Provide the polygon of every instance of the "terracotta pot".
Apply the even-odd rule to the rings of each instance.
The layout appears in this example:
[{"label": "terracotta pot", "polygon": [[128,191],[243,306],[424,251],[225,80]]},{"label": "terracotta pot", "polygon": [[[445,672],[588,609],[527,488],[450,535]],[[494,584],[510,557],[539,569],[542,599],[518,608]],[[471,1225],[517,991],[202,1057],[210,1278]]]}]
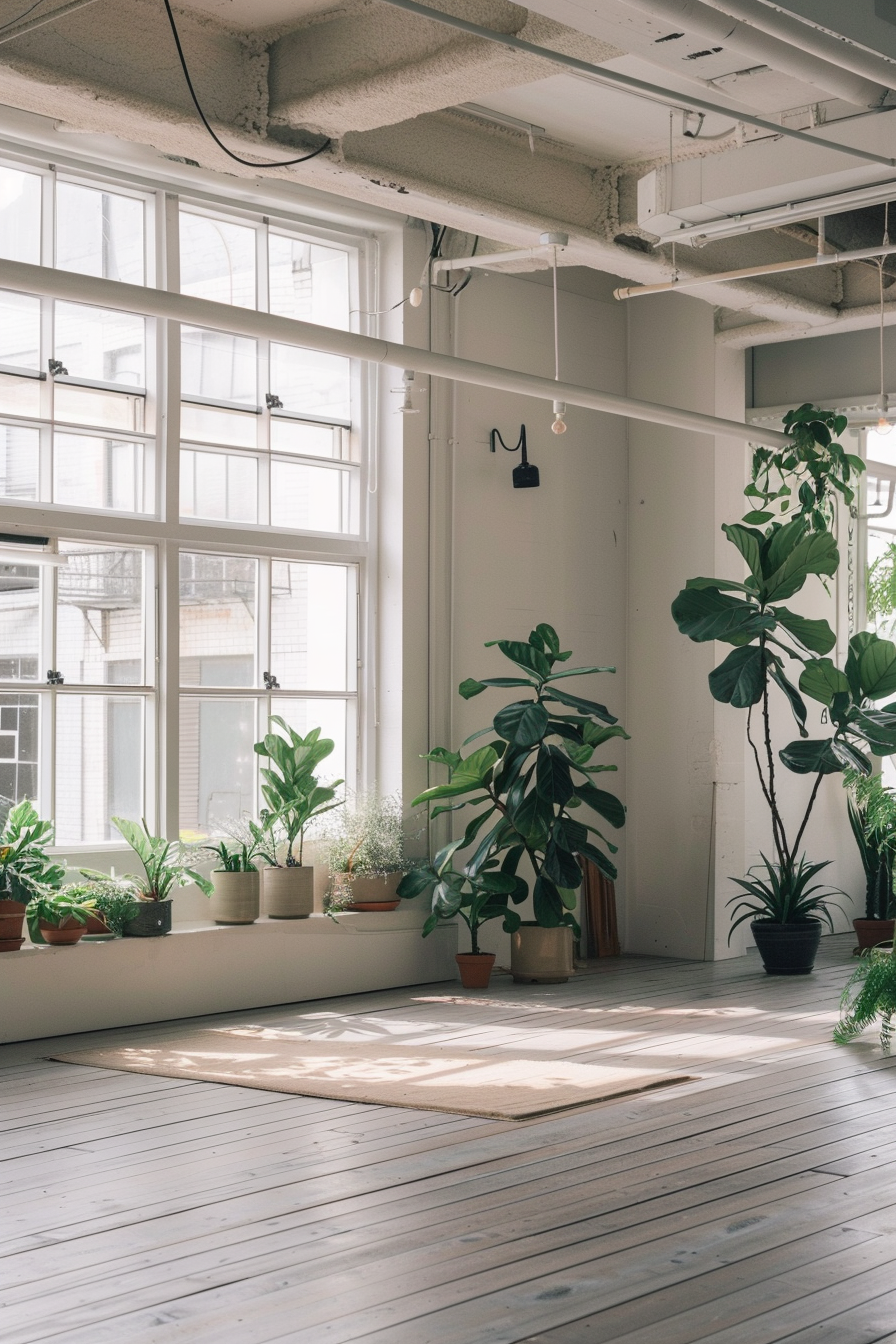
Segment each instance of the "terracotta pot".
[{"label": "terracotta pot", "polygon": [[398,885],[403,875],[400,871],[380,876],[355,875],[346,873],[335,873],[331,876],[334,893],[351,898],[341,908],[352,910],[392,910],[398,907],[399,901],[396,894]]},{"label": "terracotta pot", "polygon": [[896,927],[896,920],[884,920],[854,919],[853,924],[857,937],[859,950],[866,950],[873,947],[882,942],[889,942],[893,940]]},{"label": "terracotta pot", "polygon": [[111,932],[102,915],[92,914],[87,916],[87,923],[84,930],[85,935],[96,936],[111,936]]},{"label": "terracotta pot", "polygon": [[314,869],[308,866],[290,867],[265,867],[262,878],[264,912],[272,919],[295,919],[308,918],[313,911],[313,893]]},{"label": "terracotta pot", "polygon": [[797,923],[778,923],[766,920],[756,920],[751,923],[751,929],[766,972],[771,975],[801,975],[811,973],[821,937],[821,924],[819,920],[811,918]]},{"label": "terracotta pot", "polygon": [[55,946],[66,946],[73,945],[81,939],[86,930],[86,926],[69,917],[57,926],[42,920],[38,923],[45,943]]},{"label": "terracotta pot", "polygon": [[25,941],[23,937],[8,939],[0,939],[0,953],[16,951],[21,948]]},{"label": "terracotta pot", "polygon": [[214,891],[210,899],[210,914],[215,923],[227,925],[255,923],[260,914],[260,874],[254,869],[249,872],[235,872],[215,871],[212,875]]},{"label": "terracotta pot", "polygon": [[511,970],[515,983],[565,983],[574,972],[573,951],[573,930],[569,927],[545,928],[534,924],[524,923],[511,937]]},{"label": "terracotta pot", "polygon": [[5,942],[14,941],[22,937],[23,931],[23,923],[26,911],[25,904],[14,900],[4,899],[0,901],[0,940]]},{"label": "terracotta pot", "polygon": [[495,954],[483,953],[457,953],[455,959],[459,969],[462,986],[469,989],[488,988],[491,974],[495,959]]}]

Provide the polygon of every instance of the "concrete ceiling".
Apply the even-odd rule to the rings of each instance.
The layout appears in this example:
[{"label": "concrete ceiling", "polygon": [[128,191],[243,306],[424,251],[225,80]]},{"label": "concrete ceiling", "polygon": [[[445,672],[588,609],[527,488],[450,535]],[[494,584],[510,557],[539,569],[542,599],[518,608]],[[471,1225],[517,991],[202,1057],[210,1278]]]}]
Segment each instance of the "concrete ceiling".
[{"label": "concrete ceiling", "polygon": [[[794,143],[748,127],[740,118],[748,112],[808,129],[819,123],[865,143],[896,115],[877,117],[896,76],[874,51],[896,54],[896,27],[882,19],[875,0],[786,0],[791,16],[823,18],[825,34],[802,23],[788,43],[737,21],[723,0],[533,0],[529,9],[505,0],[434,0],[434,6],[527,41],[676,91],[685,106],[690,95],[713,99],[721,108],[688,138],[681,107],[670,116],[668,105],[563,71],[556,65],[400,11],[376,0],[180,0],[176,11],[186,55],[200,99],[222,138],[240,155],[259,161],[314,147],[330,136],[327,152],[296,168],[240,167],[217,148],[194,115],[160,0],[98,0],[82,9],[0,45],[3,99],[10,106],[52,117],[73,133],[106,134],[229,173],[278,178],[448,225],[446,247],[459,255],[477,233],[484,251],[534,243],[543,229],[561,229],[571,236],[563,264],[588,267],[637,282],[655,282],[673,274],[669,247],[658,247],[637,204],[637,181],[657,165],[700,159],[731,165],[730,180],[747,182],[776,181],[774,156]],[[743,344],[871,324],[877,319],[867,268],[856,265],[718,285],[694,292],[716,306],[722,340]],[[699,249],[678,248],[678,274],[687,275],[808,255],[810,233],[767,231]],[[812,184],[823,184],[858,162],[835,152],[808,150]],[[458,108],[468,103],[545,128],[531,147],[525,131]],[[849,237],[874,237],[878,217],[850,217]],[[858,164],[862,183],[896,179],[896,171]],[[21,14],[21,0],[0,0],[0,26]],[[701,173],[689,175],[701,209]],[[886,27],[889,43],[872,47]]]}]

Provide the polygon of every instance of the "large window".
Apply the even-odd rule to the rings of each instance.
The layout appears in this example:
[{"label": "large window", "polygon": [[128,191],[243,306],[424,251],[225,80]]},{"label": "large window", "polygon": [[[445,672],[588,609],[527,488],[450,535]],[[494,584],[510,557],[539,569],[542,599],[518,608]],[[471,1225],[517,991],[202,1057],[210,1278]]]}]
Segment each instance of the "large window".
[{"label": "large window", "polygon": [[[337,744],[323,774],[357,783],[359,731],[359,626],[365,555],[361,502],[365,452],[363,381],[352,361],[254,337],[0,289],[0,626],[0,810],[27,795],[56,820],[59,845],[93,847],[116,842],[110,816],[145,817],[170,835],[211,836],[260,805],[256,742],[274,713],[302,732],[320,726]],[[142,286],[173,276],[187,295],[347,329],[357,301],[361,263],[359,243],[279,215],[274,219],[57,172],[45,164],[0,163],[0,256]],[[50,539],[29,562],[20,540],[36,531]]]}]

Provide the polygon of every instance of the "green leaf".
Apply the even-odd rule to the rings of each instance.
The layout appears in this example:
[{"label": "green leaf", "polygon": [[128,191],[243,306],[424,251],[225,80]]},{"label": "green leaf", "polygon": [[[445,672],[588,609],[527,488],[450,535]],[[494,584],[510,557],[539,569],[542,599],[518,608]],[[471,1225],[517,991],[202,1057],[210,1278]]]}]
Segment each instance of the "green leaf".
[{"label": "green leaf", "polygon": [[832,751],[844,768],[855,771],[864,776],[869,776],[872,772],[873,767],[870,759],[854,745],[841,738],[833,740],[831,744]]},{"label": "green leaf", "polygon": [[762,576],[760,560],[760,549],[764,541],[764,535],[755,529],[738,524],[722,524],[722,530],[728,539],[741,553],[754,579],[761,580]]},{"label": "green leaf", "polygon": [[551,840],[546,847],[543,868],[544,873],[558,888],[574,889],[581,885],[582,879],[582,871],[574,855]]},{"label": "green leaf", "polygon": [[608,792],[599,789],[589,782],[576,784],[575,794],[578,798],[612,825],[618,829],[625,825],[625,808],[618,798]]},{"label": "green leaf", "polygon": [[672,615],[680,631],[696,642],[716,640],[740,644],[774,627],[775,617],[771,612],[763,613],[752,603],[730,596],[715,589],[696,589],[686,588],[679,593],[672,605]]},{"label": "green leaf", "polygon": [[850,689],[847,677],[833,663],[829,658],[811,659],[806,663],[799,679],[799,689],[807,696],[831,708],[835,694],[848,693]]},{"label": "green leaf", "polygon": [[616,881],[618,876],[617,866],[598,848],[587,841],[580,848],[579,852],[592,863],[611,881]]},{"label": "green leaf", "polygon": [[398,886],[396,893],[401,899],[412,899],[424,893],[434,885],[435,875],[430,867],[411,870],[403,877]]},{"label": "green leaf", "polygon": [[825,620],[811,620],[790,611],[785,607],[775,607],[774,611],[777,621],[805,648],[819,654],[827,654],[836,645],[836,635]]},{"label": "green leaf", "polygon": [[858,676],[863,695],[869,699],[876,700],[896,692],[896,646],[891,641],[875,637],[867,642],[858,657]]},{"label": "green leaf", "polygon": [[750,587],[744,583],[705,577],[698,577],[687,580],[685,587],[689,589],[701,590],[706,589],[714,589],[721,592],[730,591],[738,591],[752,595],[755,591],[755,587]]},{"label": "green leaf", "polygon": [[774,661],[769,669],[770,677],[786,696],[802,737],[807,737],[805,726],[807,715],[806,705],[797,690],[785,675],[777,660]]},{"label": "green leaf", "polygon": [[774,518],[774,514],[768,511],[762,510],[752,510],[743,516],[743,522],[752,525],[762,525],[770,521]]},{"label": "green leaf", "polygon": [[543,680],[550,674],[551,666],[545,654],[541,652],[528,643],[517,641],[498,640],[488,642],[485,647],[497,646],[506,657],[519,666],[534,673]]},{"label": "green leaf", "polygon": [[[761,595],[766,602],[784,600],[800,590],[810,575],[834,575],[839,564],[839,553],[834,537],[826,530],[805,535],[782,562],[765,580],[762,586]],[[769,563],[782,551],[780,547],[775,548],[775,537],[768,553]],[[799,524],[791,523],[780,529],[778,537]]]},{"label": "green leaf", "polygon": [[514,828],[532,849],[542,849],[546,843],[553,812],[551,802],[545,800],[533,789],[512,812],[510,818]]},{"label": "green leaf", "polygon": [[844,767],[833,751],[830,739],[816,740],[793,741],[779,752],[780,758],[787,768],[796,773],[803,774],[817,773],[826,774],[840,773]]},{"label": "green leaf", "polygon": [[516,746],[532,748],[539,743],[547,731],[549,718],[547,710],[541,703],[529,701],[508,704],[495,716],[494,727],[499,736]]},{"label": "green leaf", "polygon": [[539,623],[533,633],[539,637],[543,642],[548,652],[556,657],[560,652],[560,645],[559,638],[553,627],[545,623]]},{"label": "green leaf", "polygon": [[551,745],[542,745],[538,754],[536,769],[536,788],[539,797],[562,806],[566,804],[576,791],[573,786],[568,758],[557,748]]},{"label": "green leaf", "polygon": [[452,773],[451,779],[448,783],[436,786],[421,793],[412,803],[412,808],[430,800],[455,796],[481,787],[492,768],[499,759],[498,754],[492,746],[482,748],[468,756]]},{"label": "green leaf", "polygon": [[466,678],[458,687],[459,694],[465,699],[470,699],[483,692],[486,688],[485,683],[472,678]]},{"label": "green leaf", "polygon": [[577,676],[601,673],[616,673],[616,668],[612,666],[589,666],[569,669],[565,669],[559,672],[552,672],[547,681],[551,683],[559,679]]},{"label": "green leaf", "polygon": [[713,698],[722,703],[728,703],[737,708],[745,708],[757,703],[762,697],[770,655],[754,644],[741,648],[735,648],[716,669],[708,675],[709,686]]},{"label": "green leaf", "polygon": [[562,922],[564,907],[562,900],[555,884],[541,873],[536,879],[533,891],[533,912],[537,923],[542,927],[558,927]]},{"label": "green leaf", "polygon": [[617,720],[602,704],[576,696],[552,686],[544,696],[546,700],[563,704],[570,708],[582,711],[584,714],[595,717],[607,724],[616,724]]}]

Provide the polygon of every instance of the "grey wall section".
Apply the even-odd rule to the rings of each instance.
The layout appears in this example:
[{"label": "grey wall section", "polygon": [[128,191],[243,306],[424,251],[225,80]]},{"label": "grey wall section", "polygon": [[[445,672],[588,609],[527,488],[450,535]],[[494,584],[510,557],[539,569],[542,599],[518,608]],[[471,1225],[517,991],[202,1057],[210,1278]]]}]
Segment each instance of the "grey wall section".
[{"label": "grey wall section", "polygon": [[[879,333],[873,329],[757,347],[753,350],[752,405],[758,407],[787,405],[810,401],[823,405],[838,401],[876,397],[879,392]],[[886,328],[884,335],[884,356],[885,386],[889,392],[896,390],[896,328]]]}]

